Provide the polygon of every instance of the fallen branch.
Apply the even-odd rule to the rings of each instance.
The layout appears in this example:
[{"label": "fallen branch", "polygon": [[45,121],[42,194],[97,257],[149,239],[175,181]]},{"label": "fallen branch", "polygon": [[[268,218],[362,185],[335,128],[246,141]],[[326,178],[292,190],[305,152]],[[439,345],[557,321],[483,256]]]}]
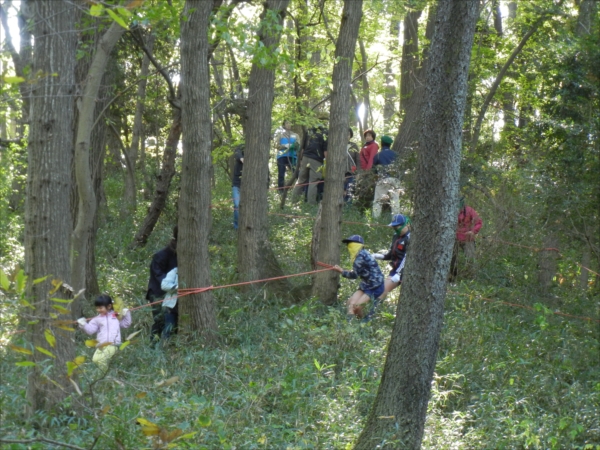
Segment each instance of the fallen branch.
[{"label": "fallen branch", "polygon": [[82,447],[70,444],[60,442],[40,436],[30,439],[22,439],[24,440],[12,439],[0,438],[0,442],[4,443],[27,444],[38,442],[43,442],[67,448],[78,450],[87,450]]}]

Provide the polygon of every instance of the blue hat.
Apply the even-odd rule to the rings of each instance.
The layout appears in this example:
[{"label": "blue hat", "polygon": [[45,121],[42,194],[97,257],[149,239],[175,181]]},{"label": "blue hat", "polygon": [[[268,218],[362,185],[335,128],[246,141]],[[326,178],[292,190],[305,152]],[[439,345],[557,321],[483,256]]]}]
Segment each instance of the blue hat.
[{"label": "blue hat", "polygon": [[344,243],[348,243],[353,242],[359,243],[364,245],[364,239],[359,235],[353,235],[341,241]]},{"label": "blue hat", "polygon": [[395,216],[394,214],[392,221],[388,226],[392,227],[401,226],[407,224],[408,219],[407,218],[407,217],[401,214],[396,214]]}]

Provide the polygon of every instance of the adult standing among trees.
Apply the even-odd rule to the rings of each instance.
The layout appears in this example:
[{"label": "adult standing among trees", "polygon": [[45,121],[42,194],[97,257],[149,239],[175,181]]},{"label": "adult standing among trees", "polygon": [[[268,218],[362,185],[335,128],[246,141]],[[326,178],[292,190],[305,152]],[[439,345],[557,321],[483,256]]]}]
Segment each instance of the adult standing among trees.
[{"label": "adult standing among trees", "polygon": [[380,151],[376,154],[373,160],[373,165],[376,172],[377,178],[375,189],[373,204],[373,217],[378,219],[381,215],[383,198],[388,196],[391,209],[393,215],[399,214],[400,207],[399,198],[399,193],[400,181],[392,174],[392,163],[397,159],[397,154],[390,149],[393,140],[390,136],[384,135],[381,139],[382,147]]},{"label": "adult standing among trees", "polygon": [[373,160],[379,149],[379,147],[375,140],[376,134],[373,130],[369,129],[363,132],[363,135],[366,141],[360,152],[360,167],[363,171],[367,171],[371,169],[373,164]]},{"label": "adult standing among trees", "polygon": [[297,202],[307,186],[308,182],[307,203],[317,205],[318,186],[323,179],[322,167],[327,156],[327,147],[328,149],[327,139],[328,131],[322,123],[317,126],[309,129],[305,147],[303,150],[299,168],[299,175],[297,184],[293,191],[292,198],[292,202]]},{"label": "adult standing among trees", "polygon": [[153,323],[151,329],[151,339],[154,344],[162,337],[165,329],[166,322],[173,323],[175,318],[171,316],[167,317],[165,313],[171,314],[171,312],[164,311],[162,303],[156,303],[165,298],[166,292],[162,289],[161,284],[169,272],[178,266],[177,256],[177,248],[178,228],[177,224],[173,229],[173,234],[168,245],[154,254],[150,266],[150,274],[146,296],[146,300],[152,304]]},{"label": "adult standing among trees", "polygon": [[352,141],[353,135],[353,130],[348,127],[348,133],[347,156],[347,163],[344,181],[344,202],[348,204],[352,203],[352,192],[354,185],[354,177],[359,161],[359,149],[356,143]]},{"label": "adult standing among trees", "polygon": [[282,127],[277,130],[274,137],[275,145],[277,152],[276,160],[277,158],[278,179],[277,177],[278,187],[281,191],[285,184],[285,179],[286,169],[294,171],[297,163],[297,149],[299,145],[299,136],[291,130],[292,125],[291,121],[285,119],[282,124]]},{"label": "adult standing among trees", "polygon": [[479,10],[479,1],[441,0],[436,5],[435,30],[430,49],[430,62],[426,67],[425,96],[421,121],[420,144],[416,171],[414,231],[412,238],[412,249],[407,260],[405,278],[381,382],[373,407],[355,447],[359,450],[370,450],[378,446],[394,448],[419,449],[421,445],[443,320],[443,311],[452,246],[455,234],[462,140],[462,131],[472,44]]},{"label": "adult standing among trees", "polygon": [[482,220],[475,209],[465,204],[465,197],[460,197],[459,206],[458,223],[455,243],[453,249],[450,272],[450,282],[455,281],[458,275],[458,255],[460,250],[463,250],[466,259],[467,271],[468,275],[473,275],[473,271],[475,266],[475,239],[483,224]]}]

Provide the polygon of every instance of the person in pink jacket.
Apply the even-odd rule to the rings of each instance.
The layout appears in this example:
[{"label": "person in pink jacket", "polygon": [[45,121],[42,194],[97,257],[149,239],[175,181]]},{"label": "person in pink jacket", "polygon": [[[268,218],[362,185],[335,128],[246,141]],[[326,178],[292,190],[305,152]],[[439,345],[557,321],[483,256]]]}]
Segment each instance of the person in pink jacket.
[{"label": "person in pink jacket", "polygon": [[120,328],[128,328],[131,324],[131,314],[127,308],[123,308],[120,314],[116,313],[113,309],[113,302],[110,296],[103,294],[98,297],[95,301],[95,306],[99,315],[93,318],[88,322],[84,317],[77,320],[79,327],[89,335],[97,334],[96,340],[97,340],[96,350],[93,356],[92,361],[97,364],[99,368],[105,371],[108,369],[108,363],[117,351],[117,346],[121,345],[121,333]]},{"label": "person in pink jacket", "polygon": [[459,248],[463,250],[465,254],[469,271],[474,270],[475,254],[475,239],[483,224],[482,220],[476,211],[472,207],[465,205],[465,198],[461,196],[460,203],[460,207],[458,217],[458,222],[456,234],[456,239],[453,251],[450,272],[450,282],[455,281],[458,274],[458,256]]}]

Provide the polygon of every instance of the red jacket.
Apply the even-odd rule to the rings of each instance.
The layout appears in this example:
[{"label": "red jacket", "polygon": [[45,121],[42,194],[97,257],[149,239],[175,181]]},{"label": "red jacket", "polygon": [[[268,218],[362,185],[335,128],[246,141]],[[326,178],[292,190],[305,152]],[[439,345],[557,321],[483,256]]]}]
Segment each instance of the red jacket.
[{"label": "red jacket", "polygon": [[359,157],[360,161],[360,168],[363,170],[370,170],[373,164],[373,160],[379,149],[378,145],[374,140],[365,144],[360,151]]},{"label": "red jacket", "polygon": [[456,238],[461,242],[465,242],[467,241],[474,240],[474,235],[471,240],[466,234],[468,231],[472,231],[476,235],[479,231],[483,225],[482,220],[477,213],[471,206],[466,206],[461,208],[459,213],[458,220],[458,225],[456,234]]}]

